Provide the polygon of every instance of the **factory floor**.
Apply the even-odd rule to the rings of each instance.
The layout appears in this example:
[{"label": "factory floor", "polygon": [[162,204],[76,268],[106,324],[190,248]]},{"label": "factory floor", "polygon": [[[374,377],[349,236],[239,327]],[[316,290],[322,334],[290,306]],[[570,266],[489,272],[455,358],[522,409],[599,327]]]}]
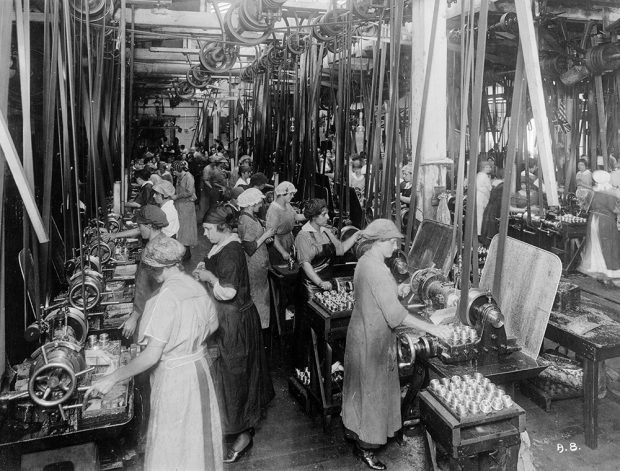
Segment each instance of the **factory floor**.
[{"label": "factory floor", "polygon": [[[322,422],[319,416],[311,417],[305,414],[295,399],[289,394],[285,368],[281,366],[272,369],[272,376],[276,390],[276,397],[268,409],[266,417],[257,429],[253,449],[237,463],[225,467],[231,470],[361,470],[367,469],[352,453],[352,447],[344,440],[342,424],[339,418],[334,419],[327,432],[323,431]],[[516,401],[526,412],[526,427],[531,444],[532,459],[537,471],[568,471],[587,470],[608,471],[620,469],[618,446],[620,442],[620,401],[610,395],[599,402],[599,447],[594,451],[585,446],[583,432],[582,399],[571,399],[554,402],[548,414],[517,390]],[[396,442],[391,442],[377,454],[390,470],[431,470],[420,425],[406,431],[406,446],[400,448]],[[439,465],[442,470],[449,469],[447,461],[440,456]]]},{"label": "factory floor", "polygon": [[[342,424],[339,417],[335,418],[325,433],[320,416],[308,417],[297,402],[289,393],[287,381],[290,370],[284,359],[288,357],[274,345],[274,349],[270,356],[272,365],[272,377],[277,395],[266,411],[266,417],[257,429],[253,448],[238,463],[226,465],[224,469],[241,471],[252,470],[364,470],[368,468],[353,456],[351,445],[344,440]],[[547,413],[516,389],[516,402],[526,410],[526,429],[530,438],[532,460],[537,471],[571,471],[588,470],[605,471],[620,470],[620,457],[617,450],[620,439],[620,399],[610,393],[599,402],[599,447],[595,450],[590,449],[584,444],[583,411],[583,402],[580,398],[557,401],[552,404],[551,411]],[[414,471],[432,469],[426,449],[424,436],[419,425],[407,431],[405,436],[406,446],[400,448],[396,442],[391,442],[378,453],[379,458],[392,470]],[[192,260],[185,265],[189,271],[204,258],[210,247],[199,234],[200,244],[192,250]],[[439,455],[439,466],[442,471],[449,469],[447,460]],[[594,282],[594,290],[608,288],[598,287]],[[610,301],[616,301],[608,295],[603,295]]]}]

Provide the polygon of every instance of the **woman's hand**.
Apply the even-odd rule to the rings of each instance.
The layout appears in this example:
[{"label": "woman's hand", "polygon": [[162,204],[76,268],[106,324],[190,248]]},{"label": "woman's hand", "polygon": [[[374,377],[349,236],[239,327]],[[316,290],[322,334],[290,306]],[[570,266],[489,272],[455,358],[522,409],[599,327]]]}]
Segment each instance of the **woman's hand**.
[{"label": "woman's hand", "polygon": [[398,296],[402,298],[410,294],[411,290],[410,285],[407,283],[402,283],[398,285]]},{"label": "woman's hand", "polygon": [[265,236],[266,240],[272,239],[276,232],[274,228],[269,228],[265,230],[263,235]]},{"label": "woman's hand", "polygon": [[137,326],[139,316],[136,315],[136,312],[133,312],[130,316],[122,325],[122,335],[127,338],[130,338],[134,333]]},{"label": "woman's hand", "polygon": [[281,255],[284,260],[284,261],[288,261],[290,258],[290,254],[285,252],[281,252]]},{"label": "woman's hand", "polygon": [[453,331],[452,328],[446,325],[432,325],[434,326],[428,328],[427,331],[430,334],[440,338],[447,339],[450,337]]},{"label": "woman's hand", "polygon": [[91,385],[85,394],[85,402],[87,397],[93,396],[97,397],[102,396],[110,392],[113,387],[117,382],[116,377],[114,373],[104,376]]},{"label": "woman's hand", "polygon": [[218,280],[216,276],[210,271],[203,268],[201,269],[196,268],[198,269],[194,270],[193,275],[198,280],[206,282],[212,285],[214,285]]},{"label": "woman's hand", "polygon": [[328,281],[321,281],[318,285],[321,289],[326,290],[331,290],[332,288],[332,283]]}]

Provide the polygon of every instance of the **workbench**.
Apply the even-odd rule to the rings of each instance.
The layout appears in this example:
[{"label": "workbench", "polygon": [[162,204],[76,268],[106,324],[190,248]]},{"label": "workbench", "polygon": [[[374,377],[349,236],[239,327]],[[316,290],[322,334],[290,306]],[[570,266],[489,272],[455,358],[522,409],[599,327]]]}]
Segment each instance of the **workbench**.
[{"label": "workbench", "polygon": [[590,299],[582,297],[581,305],[578,309],[559,311],[552,311],[545,335],[546,338],[572,351],[583,358],[584,375],[583,380],[583,391],[584,405],[583,409],[585,444],[592,449],[596,449],[598,445],[598,398],[599,364],[603,360],[620,357],[620,323],[612,320],[608,323],[600,326],[582,335],[576,333],[566,327],[570,320],[589,314],[591,309],[605,311],[604,307]]},{"label": "workbench", "polygon": [[332,385],[331,369],[334,356],[334,350],[338,350],[338,356],[344,357],[344,344],[346,339],[347,331],[352,311],[344,311],[337,313],[331,313],[313,300],[310,300],[307,306],[306,313],[312,342],[311,357],[311,380],[308,390],[318,404],[324,420],[324,424],[328,426],[332,415],[340,411],[342,398],[338,396],[334,397]]},{"label": "workbench", "polygon": [[421,420],[428,434],[449,456],[451,471],[489,470],[491,461],[490,453],[498,452],[494,460],[500,464],[496,469],[504,471],[516,470],[520,445],[520,435],[525,429],[525,411],[515,403],[511,408],[489,414],[483,417],[465,417],[459,420],[434,397],[427,391],[422,391],[419,396]]}]

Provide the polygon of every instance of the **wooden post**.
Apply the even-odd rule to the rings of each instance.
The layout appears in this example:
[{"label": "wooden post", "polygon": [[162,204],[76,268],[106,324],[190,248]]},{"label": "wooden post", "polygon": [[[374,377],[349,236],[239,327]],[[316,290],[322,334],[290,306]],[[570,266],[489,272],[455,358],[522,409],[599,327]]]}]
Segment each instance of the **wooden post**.
[{"label": "wooden post", "polygon": [[[525,112],[525,101],[527,85],[524,74],[524,65],[523,50],[519,43],[512,101],[511,118],[512,124],[509,132],[505,165],[504,172],[504,186],[502,192],[502,203],[501,205],[499,235],[495,274],[493,282],[493,294],[497,297],[500,291],[500,279],[502,271],[505,250],[505,246],[508,229],[512,173],[514,169],[520,129],[519,122],[521,114]],[[517,168],[517,176],[520,175]]]},{"label": "wooden post", "polygon": [[519,34],[523,50],[525,62],[525,69],[534,117],[539,151],[548,204],[551,207],[559,206],[556,178],[552,152],[551,135],[545,107],[545,100],[541,74],[537,41],[534,29],[534,23],[530,1],[520,0],[515,2],[519,28]]},{"label": "wooden post", "polygon": [[[0,147],[0,253],[4,255],[0,259],[0,377],[4,374],[6,362],[6,353],[5,348],[6,344],[5,333],[5,263],[6,257],[4,257],[5,250],[4,241],[5,226],[4,221],[4,192],[5,170],[5,157],[2,149]],[[0,63],[5,64],[9,64],[11,49],[11,36],[12,24],[11,20],[12,6],[12,2],[0,2]],[[5,67],[0,70],[0,114],[7,113],[10,72],[9,67]]]}]

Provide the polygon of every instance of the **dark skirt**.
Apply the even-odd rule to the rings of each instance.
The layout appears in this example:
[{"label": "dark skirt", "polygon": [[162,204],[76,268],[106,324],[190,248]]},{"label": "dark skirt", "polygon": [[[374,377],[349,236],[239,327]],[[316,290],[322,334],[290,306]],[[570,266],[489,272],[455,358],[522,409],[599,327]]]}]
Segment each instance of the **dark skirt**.
[{"label": "dark skirt", "polygon": [[219,328],[209,343],[217,345],[219,357],[213,363],[213,377],[217,393],[222,423],[223,433],[227,435],[237,434],[257,425],[261,417],[261,409],[271,401],[275,394],[267,366],[261,331],[260,319],[256,308],[253,303],[239,310],[232,304],[218,303]]}]

